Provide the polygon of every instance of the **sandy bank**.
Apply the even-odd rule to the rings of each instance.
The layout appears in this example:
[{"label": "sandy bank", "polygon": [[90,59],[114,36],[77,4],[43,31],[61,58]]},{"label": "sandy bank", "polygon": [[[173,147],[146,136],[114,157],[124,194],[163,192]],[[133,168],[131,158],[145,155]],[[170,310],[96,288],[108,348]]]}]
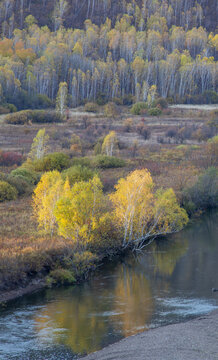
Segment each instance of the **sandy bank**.
[{"label": "sandy bank", "polygon": [[97,352],[84,357],[83,360],[117,360],[121,359],[126,360],[214,360],[218,359],[218,311],[216,310],[210,314],[184,323],[170,325],[150,330],[134,336],[124,339]]}]

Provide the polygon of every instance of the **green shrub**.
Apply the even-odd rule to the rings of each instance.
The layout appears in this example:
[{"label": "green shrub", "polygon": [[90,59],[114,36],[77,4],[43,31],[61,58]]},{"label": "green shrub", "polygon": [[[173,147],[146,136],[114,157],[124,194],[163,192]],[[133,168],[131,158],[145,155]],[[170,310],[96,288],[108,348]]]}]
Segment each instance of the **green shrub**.
[{"label": "green shrub", "polygon": [[34,123],[59,123],[63,121],[63,117],[60,113],[52,111],[38,110],[33,110],[32,113],[32,117],[31,121]]},{"label": "green shrub", "polygon": [[147,104],[144,102],[140,102],[136,103],[132,106],[131,111],[132,114],[136,115],[140,115],[142,110],[148,109],[147,108]]},{"label": "green shrub", "polygon": [[17,190],[7,182],[3,181],[0,181],[0,202],[14,200],[17,198]]},{"label": "green shrub", "polygon": [[85,111],[87,112],[91,112],[96,113],[98,111],[98,107],[96,103],[88,102],[90,103],[86,103],[85,106]]},{"label": "green shrub", "polygon": [[28,181],[26,177],[22,176],[23,175],[13,176],[9,175],[7,178],[7,182],[15,188],[16,188],[19,197],[20,196],[25,195],[29,195],[32,193],[34,186]]},{"label": "green shrub", "polygon": [[78,165],[86,167],[93,167],[92,162],[90,157],[74,157],[71,161],[71,166],[75,166]]},{"label": "green shrub", "polygon": [[34,185],[38,183],[39,179],[39,175],[33,170],[28,169],[23,167],[20,167],[12,171],[10,175],[14,177],[20,176],[24,178],[29,184]]},{"label": "green shrub", "polygon": [[185,195],[186,203],[190,202],[194,204],[196,209],[207,209],[215,207],[217,207],[218,203],[218,169],[214,167],[210,167],[201,175],[200,175],[198,180],[196,184],[192,187],[186,190]]},{"label": "green shrub", "polygon": [[47,278],[47,285],[70,285],[75,283],[76,281],[75,277],[73,272],[69,270],[60,268],[61,269],[58,269],[52,270]]},{"label": "green shrub", "polygon": [[168,103],[166,99],[164,98],[159,98],[154,101],[154,106],[157,107],[159,105],[161,109],[167,109],[168,107]]},{"label": "green shrub", "polygon": [[148,109],[148,114],[151,116],[157,116],[161,115],[162,112],[160,108],[156,107],[154,108]]},{"label": "green shrub", "polygon": [[51,171],[56,170],[61,171],[68,168],[70,165],[70,161],[69,156],[63,153],[52,153],[45,156],[45,157],[39,160],[34,161],[34,167],[36,171]]},{"label": "green shrub", "polygon": [[58,123],[62,121],[63,121],[63,117],[58,113],[53,111],[37,110],[24,110],[12,114],[8,114],[5,118],[5,122],[9,124],[16,125],[22,125],[32,123]]},{"label": "green shrub", "polygon": [[93,178],[96,173],[91,169],[87,167],[80,165],[76,165],[74,166],[73,166],[63,172],[63,177],[64,179],[68,178],[71,185],[72,185],[76,182],[84,181],[88,181],[88,180]]},{"label": "green shrub", "polygon": [[20,125],[29,124],[27,123],[31,122],[32,116],[32,111],[30,110],[23,110],[25,111],[21,111],[7,115],[5,118],[5,122],[8,124],[16,125]]},{"label": "green shrub", "polygon": [[73,265],[75,270],[75,272],[79,277],[82,276],[86,277],[87,273],[91,270],[94,270],[96,266],[97,256],[91,252],[89,251],[85,251],[81,253],[79,252],[74,253],[73,261]]},{"label": "green shrub", "polygon": [[106,104],[104,108],[104,115],[107,117],[109,117],[113,118],[117,116],[118,114],[119,116],[119,110],[116,104],[112,102],[110,102]]},{"label": "green shrub", "polygon": [[99,168],[115,168],[124,167],[126,164],[126,162],[122,159],[116,157],[103,155],[99,155],[92,159],[93,166]]},{"label": "green shrub", "polygon": [[0,114],[7,114],[12,113],[17,111],[17,110],[16,106],[12,104],[7,103],[5,104],[0,105]]},{"label": "green shrub", "polygon": [[97,95],[96,103],[100,106],[102,106],[106,104],[107,102],[107,96],[103,93],[99,92]]},{"label": "green shrub", "polygon": [[9,104],[8,102],[7,107],[9,109],[10,113],[18,112],[17,111],[17,109],[15,105],[13,104]]}]

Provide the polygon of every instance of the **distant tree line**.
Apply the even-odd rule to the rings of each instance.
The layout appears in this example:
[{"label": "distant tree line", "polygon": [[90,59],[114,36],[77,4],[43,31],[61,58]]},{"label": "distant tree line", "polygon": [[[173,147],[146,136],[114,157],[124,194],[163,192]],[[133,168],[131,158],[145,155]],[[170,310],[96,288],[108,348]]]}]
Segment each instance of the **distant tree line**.
[{"label": "distant tree line", "polygon": [[[58,94],[60,100],[60,83],[67,83],[67,104],[72,107],[92,101],[97,101],[100,105],[111,100],[116,101],[121,98],[123,104],[148,100],[149,90],[154,85],[160,97],[167,98],[171,97],[173,101],[189,101],[212,102],[217,102],[217,62],[218,36],[202,27],[204,15],[201,5],[197,4],[190,10],[189,6],[193,1],[175,1],[170,6],[171,2],[143,1],[141,8],[135,2],[125,3],[123,16],[118,17],[114,25],[108,17],[100,26],[95,25],[90,19],[85,20],[84,29],[63,28],[64,14],[68,5],[65,0],[60,0],[57,4],[54,17],[56,24],[52,32],[47,26],[39,27],[34,17],[30,15],[25,18],[23,29],[13,29],[10,33],[3,30],[0,42],[0,104],[11,103],[20,108],[37,108],[48,107],[55,103]],[[181,3],[191,13],[187,16],[186,11],[180,12]],[[186,17],[177,27],[178,17]],[[93,1],[88,1],[91,10]],[[99,0],[96,4],[103,3]],[[6,0],[2,4],[6,6]],[[7,0],[10,5],[11,0]]]}]

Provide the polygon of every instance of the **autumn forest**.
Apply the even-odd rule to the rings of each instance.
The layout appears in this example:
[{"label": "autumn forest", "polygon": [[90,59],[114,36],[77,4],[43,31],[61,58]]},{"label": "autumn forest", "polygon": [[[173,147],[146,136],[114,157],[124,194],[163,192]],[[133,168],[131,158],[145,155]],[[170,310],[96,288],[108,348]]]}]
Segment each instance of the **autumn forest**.
[{"label": "autumn forest", "polygon": [[215,103],[217,86],[217,54],[218,40],[213,15],[216,11],[216,1],[194,1],[180,0],[158,1],[154,0],[134,1],[89,0],[85,2],[60,0],[55,3],[47,0],[23,1],[3,0],[0,5],[1,32],[0,51],[0,103],[14,104],[18,109],[47,107],[53,105],[61,82],[66,82],[68,89],[68,106],[75,107],[89,101],[96,101],[100,103],[110,100],[129,105],[134,101],[147,101],[149,89],[154,84],[160,97],[169,98],[171,102],[196,103]]}]

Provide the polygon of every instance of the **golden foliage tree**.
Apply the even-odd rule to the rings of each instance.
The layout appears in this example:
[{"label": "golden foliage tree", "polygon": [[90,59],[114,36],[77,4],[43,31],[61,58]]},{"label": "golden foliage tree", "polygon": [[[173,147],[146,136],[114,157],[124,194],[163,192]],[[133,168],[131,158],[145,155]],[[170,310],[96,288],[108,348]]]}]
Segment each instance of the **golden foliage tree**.
[{"label": "golden foliage tree", "polygon": [[118,142],[116,133],[115,131],[111,131],[104,139],[102,146],[102,151],[104,154],[105,152],[107,156],[113,156],[114,150],[116,149],[117,145]]},{"label": "golden foliage tree", "polygon": [[71,190],[57,202],[57,205],[55,210],[55,214],[58,225],[58,231],[60,235],[76,244],[79,246],[85,247],[90,238],[92,229],[93,231],[97,225],[102,214],[102,207],[104,203],[101,180],[96,176],[88,182],[81,182],[75,183]]},{"label": "golden foliage tree", "polygon": [[154,196],[153,191],[154,186],[150,173],[145,169],[141,170],[136,170],[128,175],[126,179],[120,179],[117,185],[115,186],[116,192],[110,195],[114,208],[115,219],[122,228],[124,233],[123,240],[123,246],[133,245],[136,247],[142,247],[146,239],[159,235],[179,231],[188,221],[188,217],[185,211],[179,207],[174,193],[172,189],[169,189],[165,191],[158,191]]},{"label": "golden foliage tree", "polygon": [[53,234],[55,227],[56,222],[56,218],[54,212],[55,207],[57,202],[62,195],[63,197],[63,191],[68,194],[69,188],[69,184],[68,179],[64,185],[61,175],[58,171],[51,171],[53,172],[48,172],[43,175],[34,192],[33,199],[33,206],[34,214],[37,219],[39,226],[39,228],[43,229],[46,233]]},{"label": "golden foliage tree", "polygon": [[29,157],[33,160],[38,160],[42,158],[43,158],[47,149],[47,143],[49,139],[49,137],[50,136],[46,135],[45,129],[40,129],[37,134],[33,141],[29,155]]}]

